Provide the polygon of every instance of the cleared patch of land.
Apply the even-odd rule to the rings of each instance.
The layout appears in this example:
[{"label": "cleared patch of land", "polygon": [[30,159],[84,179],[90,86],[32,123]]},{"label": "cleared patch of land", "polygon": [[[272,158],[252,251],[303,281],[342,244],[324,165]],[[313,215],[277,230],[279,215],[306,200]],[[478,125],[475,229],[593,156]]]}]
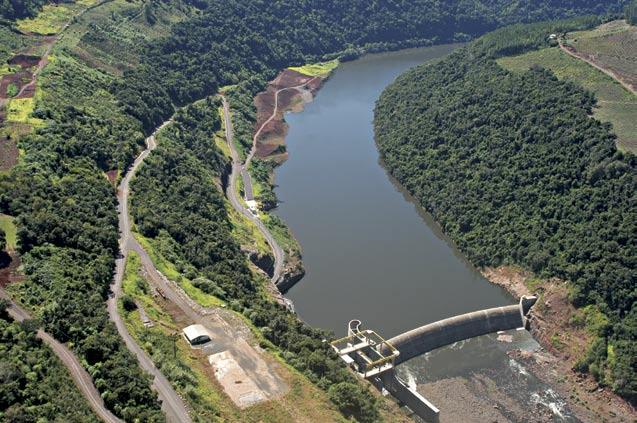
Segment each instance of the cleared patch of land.
[{"label": "cleared patch of land", "polygon": [[11,251],[16,249],[16,227],[13,221],[13,217],[4,214],[0,214],[0,228],[4,231],[6,238],[7,249]]},{"label": "cleared patch of land", "polygon": [[551,70],[559,78],[573,82],[593,92],[598,100],[598,104],[594,111],[594,116],[601,121],[611,123],[614,131],[618,138],[617,144],[620,149],[637,152],[637,101],[637,97],[628,91],[619,83],[612,78],[583,61],[570,56],[558,48],[546,48],[517,56],[501,58],[497,62],[505,68],[514,72],[524,72],[534,65],[538,65]]},{"label": "cleared patch of land", "polygon": [[[324,394],[297,372],[286,365],[275,354],[261,353],[270,366],[275,366],[285,382],[291,388],[284,394],[253,405],[249,405],[251,397],[242,397],[246,390],[241,385],[229,395],[226,388],[233,384],[242,385],[245,376],[238,372],[236,363],[241,364],[238,357],[226,369],[233,370],[232,374],[215,375],[215,369],[207,357],[217,354],[222,346],[213,339],[211,348],[192,349],[179,333],[182,328],[193,322],[174,305],[160,296],[147,281],[138,255],[132,252],[128,259],[123,287],[126,295],[134,299],[143,309],[148,318],[155,324],[151,327],[145,327],[139,309],[125,312],[121,303],[120,310],[131,333],[151,356],[153,360],[187,402],[196,421],[257,422],[321,422],[344,421]],[[257,342],[267,349],[274,348],[253,332],[242,318],[229,311],[218,309],[228,323],[243,334],[237,341],[252,343]],[[244,406],[237,406],[231,395],[236,394]],[[218,368],[222,370],[219,364],[222,360],[214,360]],[[217,376],[222,380],[228,383],[219,383]],[[164,265],[172,265],[164,260]]]},{"label": "cleared patch of land", "polygon": [[330,61],[313,64],[307,64],[302,66],[296,67],[289,67],[288,69],[311,77],[317,76],[326,77],[334,70],[338,67],[339,63],[339,59],[335,59]]},{"label": "cleared patch of land", "polygon": [[17,26],[19,30],[28,33],[44,35],[48,35],[55,34],[61,31],[66,24],[77,11],[93,4],[96,0],[81,0],[74,4],[68,3],[63,3],[59,4],[53,3],[45,5],[38,15],[32,18],[17,21]]},{"label": "cleared patch of land", "polygon": [[619,79],[637,89],[637,27],[629,25],[623,19],[604,24],[593,30],[568,33],[563,43],[581,57],[592,62],[601,67],[610,71]]}]

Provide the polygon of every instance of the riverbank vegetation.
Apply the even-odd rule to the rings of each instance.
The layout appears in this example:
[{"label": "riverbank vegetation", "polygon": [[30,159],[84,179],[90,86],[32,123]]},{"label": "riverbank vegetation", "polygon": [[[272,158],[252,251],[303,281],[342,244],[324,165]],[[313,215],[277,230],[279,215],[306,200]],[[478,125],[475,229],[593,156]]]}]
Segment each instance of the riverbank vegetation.
[{"label": "riverbank vegetation", "polygon": [[586,370],[629,400],[637,400],[637,358],[633,347],[637,341],[637,313],[635,291],[637,252],[635,194],[637,187],[637,161],[634,155],[616,150],[613,128],[590,117],[597,100],[593,94],[570,82],[559,80],[550,70],[537,66],[518,72],[511,72],[499,66],[495,59],[548,46],[548,34],[589,28],[599,23],[591,18],[511,27],[491,33],[433,65],[419,67],[404,74],[382,94],[375,112],[375,128],[378,145],[388,169],[433,216],[443,229],[476,266],[520,265],[543,278],[556,277],[571,282],[570,299],[577,306],[593,306],[605,316],[608,323],[596,326],[596,337],[577,365],[578,370]]},{"label": "riverbank vegetation", "polygon": [[8,303],[0,299],[0,421],[8,423],[19,422],[52,421],[63,421],[73,423],[99,422],[99,420],[93,413],[68,374],[67,370],[57,358],[41,340],[36,337],[36,325],[34,321],[16,322],[11,319],[6,310]]}]

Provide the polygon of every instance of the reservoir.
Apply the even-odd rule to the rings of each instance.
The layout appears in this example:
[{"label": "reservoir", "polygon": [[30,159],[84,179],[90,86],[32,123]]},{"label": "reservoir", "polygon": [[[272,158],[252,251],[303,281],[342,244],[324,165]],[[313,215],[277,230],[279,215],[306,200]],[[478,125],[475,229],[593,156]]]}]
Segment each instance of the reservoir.
[{"label": "reservoir", "polygon": [[[458,314],[518,302],[500,288],[490,283],[458,252],[430,218],[391,178],[380,163],[373,132],[373,112],[375,103],[384,88],[408,68],[444,56],[457,46],[444,45],[368,56],[341,65],[301,113],[285,115],[290,129],[286,140],[289,158],[276,172],[277,195],[280,203],[276,212],[290,227],[302,247],[306,276],[287,293],[301,319],[313,326],[333,331],[338,336],[345,336],[347,321],[356,318],[386,338],[428,323]],[[443,382],[457,392],[457,383],[479,402],[483,399],[491,410],[498,401],[492,397],[505,394],[513,404],[478,416],[457,411],[456,421],[524,421],[522,415],[541,407],[556,421],[574,421],[559,399],[505,352],[514,349],[534,349],[538,345],[526,331],[512,331],[509,342],[503,342],[494,334],[449,346],[413,360],[399,367],[399,374],[427,392]],[[437,403],[438,407],[449,412],[450,405]],[[496,386],[494,394],[486,387],[491,383]],[[456,403],[466,399],[455,397]]]}]

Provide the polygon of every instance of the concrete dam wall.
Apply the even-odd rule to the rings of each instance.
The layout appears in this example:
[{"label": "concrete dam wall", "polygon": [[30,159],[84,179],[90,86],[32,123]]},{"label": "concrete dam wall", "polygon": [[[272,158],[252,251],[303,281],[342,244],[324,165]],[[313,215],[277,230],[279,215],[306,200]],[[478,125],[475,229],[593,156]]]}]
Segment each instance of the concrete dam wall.
[{"label": "concrete dam wall", "polygon": [[438,348],[463,340],[494,332],[520,328],[527,328],[527,315],[531,307],[536,302],[536,297],[521,297],[519,304],[482,310],[456,316],[419,327],[392,338],[387,341],[400,351],[400,355],[396,359],[395,364],[397,365],[418,356]]}]

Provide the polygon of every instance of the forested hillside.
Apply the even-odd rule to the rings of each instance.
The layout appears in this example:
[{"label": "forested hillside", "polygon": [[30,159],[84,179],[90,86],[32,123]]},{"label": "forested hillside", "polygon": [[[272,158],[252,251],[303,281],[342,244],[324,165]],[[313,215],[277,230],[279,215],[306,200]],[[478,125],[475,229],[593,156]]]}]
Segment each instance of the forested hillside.
[{"label": "forested hillside", "polygon": [[328,1],[318,2],[287,0],[273,2],[265,0],[252,1],[240,0],[226,1],[210,0],[200,16],[175,26],[170,37],[150,47],[143,66],[128,74],[116,91],[127,111],[141,120],[147,132],[173,113],[171,103],[183,104],[216,92],[219,86],[233,84],[257,75],[262,85],[279,70],[290,65],[312,62],[325,56],[355,57],[366,51],[376,51],[436,43],[465,40],[508,23],[592,13],[621,12],[626,1],[620,0],[602,3],[590,0],[560,1],[537,0],[522,3],[503,0],[485,0],[466,2],[442,2],[430,0],[404,1]]},{"label": "forested hillside", "polygon": [[[620,12],[626,1],[599,2],[587,0],[566,2],[535,0],[526,5],[506,0],[465,1],[456,3],[431,1],[291,1],[213,0],[153,3],[149,10],[136,2],[105,2],[74,22],[54,48],[48,66],[39,74],[35,98],[23,102],[25,118],[19,134],[20,162],[9,174],[0,175],[0,212],[16,217],[19,252],[23,258],[26,280],[11,290],[58,340],[69,343],[93,377],[108,407],[127,421],[164,421],[150,382],[118,336],[103,307],[118,252],[116,206],[114,183],[140,150],[145,134],[174,113],[174,104],[182,105],[216,92],[219,86],[254,78],[250,87],[257,91],[278,69],[342,52],[345,57],[353,57],[363,52],[454,40],[463,40],[509,22],[594,12]],[[286,351],[284,357],[328,392],[350,392],[351,403],[340,403],[341,408],[363,420],[373,420],[377,414],[370,398],[331,357],[323,358],[322,333],[313,330],[257,293],[235,244],[227,235],[227,217],[212,181],[226,164],[216,150],[203,146],[198,118],[212,119],[211,115],[192,109],[177,119],[185,134],[172,134],[141,173],[135,194],[144,201],[133,205],[143,233],[171,240],[183,267],[204,274],[210,282],[200,286],[231,301],[262,330],[266,337]],[[0,48],[3,58],[34,41],[24,42],[9,23],[1,30],[11,41]],[[185,224],[192,217],[209,229],[198,233]],[[164,182],[173,181],[182,188],[197,186],[190,197]],[[191,200],[211,202],[187,208]],[[165,197],[155,197],[150,188],[159,190]],[[29,6],[24,10],[33,15],[38,8]],[[210,246],[197,251],[194,246]]]},{"label": "forested hillside", "polygon": [[421,203],[476,266],[520,265],[543,277],[558,277],[571,283],[571,299],[576,306],[594,305],[606,315],[610,323],[603,325],[579,368],[592,372],[598,379],[629,399],[637,400],[637,355],[634,347],[637,341],[637,210],[635,206],[637,187],[637,157],[616,150],[612,128],[589,117],[595,102],[593,95],[570,83],[560,81],[546,69],[534,68],[520,74],[513,74],[498,66],[494,58],[548,45],[547,34],[583,28],[594,24],[589,19],[561,23],[511,27],[489,34],[434,65],[419,67],[403,75],[384,92],[377,104],[375,122],[377,142],[388,169]]},{"label": "forested hillside", "polygon": [[0,17],[10,20],[14,20],[24,18],[35,16],[41,9],[44,4],[50,3],[46,0],[2,0],[0,3]]},{"label": "forested hillside", "polygon": [[92,412],[61,364],[36,335],[34,322],[17,323],[11,320],[6,311],[7,303],[0,299],[0,411],[0,422],[7,423],[45,421],[61,421],[77,423],[99,422],[99,420]]}]

